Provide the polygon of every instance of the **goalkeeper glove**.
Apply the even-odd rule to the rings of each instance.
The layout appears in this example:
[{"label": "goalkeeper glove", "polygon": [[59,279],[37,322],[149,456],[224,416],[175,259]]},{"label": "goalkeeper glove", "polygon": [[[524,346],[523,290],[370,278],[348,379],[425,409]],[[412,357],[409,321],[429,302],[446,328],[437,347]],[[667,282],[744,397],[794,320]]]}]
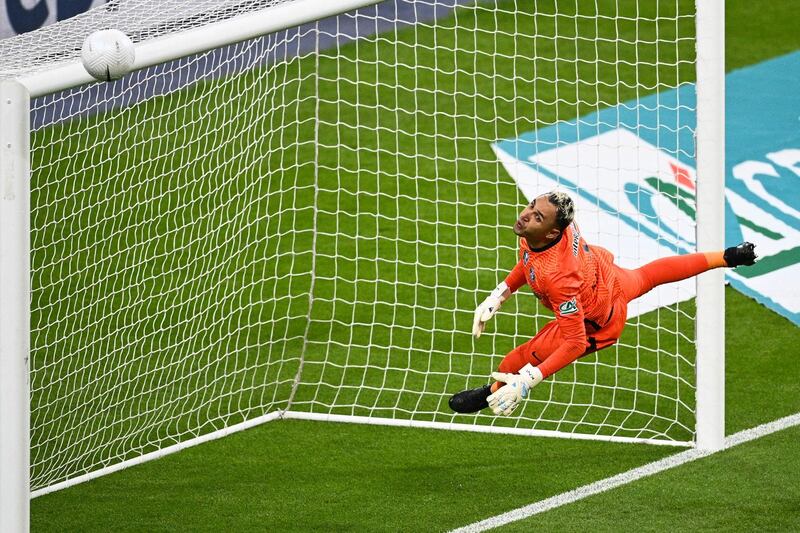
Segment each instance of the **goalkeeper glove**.
[{"label": "goalkeeper glove", "polygon": [[485,327],[485,323],[495,315],[505,300],[510,296],[510,292],[505,282],[503,280],[475,310],[472,333],[475,338],[479,338]]},{"label": "goalkeeper glove", "polygon": [[506,383],[501,388],[487,398],[488,404],[495,415],[500,415],[509,416],[516,408],[522,400],[527,397],[531,389],[537,385],[543,380],[543,376],[540,370],[529,363],[519,370],[519,374],[515,374],[496,372],[492,373],[492,377],[497,381]]}]

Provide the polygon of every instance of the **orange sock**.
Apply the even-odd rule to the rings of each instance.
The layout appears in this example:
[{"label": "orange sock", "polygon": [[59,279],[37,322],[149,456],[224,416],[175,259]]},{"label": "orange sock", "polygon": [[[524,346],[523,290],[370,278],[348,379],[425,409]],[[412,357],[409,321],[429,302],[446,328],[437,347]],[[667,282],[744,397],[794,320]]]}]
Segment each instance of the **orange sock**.
[{"label": "orange sock", "polygon": [[706,257],[710,269],[728,266],[723,258],[724,252],[721,251],[717,252],[709,252],[703,253]]}]

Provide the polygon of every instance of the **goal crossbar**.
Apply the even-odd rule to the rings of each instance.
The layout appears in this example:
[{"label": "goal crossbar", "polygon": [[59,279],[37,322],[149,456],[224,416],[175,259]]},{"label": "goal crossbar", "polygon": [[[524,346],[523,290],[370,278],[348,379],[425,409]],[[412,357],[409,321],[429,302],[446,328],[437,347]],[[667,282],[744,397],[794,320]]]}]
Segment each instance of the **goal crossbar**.
[{"label": "goal crossbar", "polygon": [[[378,3],[383,0],[295,0],[261,10],[162,37],[135,43],[135,59],[132,70],[139,70],[251,39]],[[17,80],[28,89],[31,99],[75,87],[96,82],[81,64],[80,59],[75,59],[56,66],[50,69],[23,76]]]}]

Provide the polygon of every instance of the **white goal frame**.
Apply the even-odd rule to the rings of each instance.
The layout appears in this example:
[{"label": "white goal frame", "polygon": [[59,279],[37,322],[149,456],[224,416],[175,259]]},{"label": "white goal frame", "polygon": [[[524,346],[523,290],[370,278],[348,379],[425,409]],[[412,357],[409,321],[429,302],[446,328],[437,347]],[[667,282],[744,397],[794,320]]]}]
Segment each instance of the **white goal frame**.
[{"label": "white goal frame", "polygon": [[[29,477],[30,405],[28,362],[30,347],[30,104],[30,99],[94,81],[77,60],[47,71],[17,79],[0,81],[0,300],[3,309],[0,324],[0,531],[29,531],[29,498],[67,486],[278,418],[294,418],[533,435],[554,434],[570,438],[599,438],[595,436],[484,426],[295,412],[278,411],[61,483],[31,494]],[[696,0],[697,91],[697,243],[700,250],[721,250],[724,246],[724,3],[717,0]],[[135,70],[242,41],[373,4],[379,0],[300,0],[136,45]],[[696,344],[697,348],[696,448],[715,452],[724,445],[724,281],[722,270],[712,270],[697,278]]]}]

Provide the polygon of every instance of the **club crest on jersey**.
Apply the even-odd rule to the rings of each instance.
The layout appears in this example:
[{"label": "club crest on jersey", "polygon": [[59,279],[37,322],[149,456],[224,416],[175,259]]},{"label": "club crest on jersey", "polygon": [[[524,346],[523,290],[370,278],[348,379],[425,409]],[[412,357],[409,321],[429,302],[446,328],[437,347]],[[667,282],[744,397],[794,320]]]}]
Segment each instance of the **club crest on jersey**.
[{"label": "club crest on jersey", "polygon": [[532,267],[530,267],[529,273],[530,277],[530,281],[533,282],[535,281],[535,275],[534,268]]},{"label": "club crest on jersey", "polygon": [[523,263],[527,263],[529,258],[529,253],[526,249],[523,254]]},{"label": "club crest on jersey", "polygon": [[576,313],[578,310],[576,301],[575,297],[569,300],[560,304],[559,307],[559,312],[562,316]]}]

